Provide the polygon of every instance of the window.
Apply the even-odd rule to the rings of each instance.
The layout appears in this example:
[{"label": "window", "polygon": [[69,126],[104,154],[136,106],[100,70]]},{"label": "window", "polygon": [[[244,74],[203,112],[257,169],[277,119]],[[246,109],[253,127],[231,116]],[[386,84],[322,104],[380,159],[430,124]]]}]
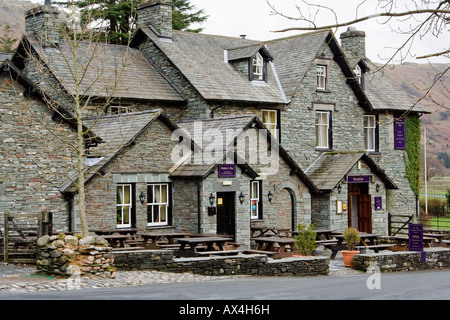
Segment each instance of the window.
[{"label": "window", "polygon": [[115,106],[110,106],[110,114],[112,115],[123,114],[127,114],[131,112],[130,108],[128,106],[124,106],[114,105]]},{"label": "window", "polygon": [[328,90],[328,86],[327,81],[328,83],[328,78],[327,71],[328,73],[327,66],[323,65],[318,65],[317,68],[317,89],[320,90]]},{"label": "window", "polygon": [[364,118],[364,135],[365,151],[373,152],[377,150],[377,120],[375,115],[365,115]]},{"label": "window", "polygon": [[116,207],[117,217],[117,227],[131,227],[131,223],[132,201],[132,185],[117,185],[117,203]]},{"label": "window", "polygon": [[316,111],[316,148],[322,148],[331,149],[331,111]]},{"label": "window", "polygon": [[147,187],[147,222],[148,226],[164,225],[168,225],[169,205],[169,184],[149,184]]},{"label": "window", "polygon": [[356,78],[361,86],[362,84],[362,71],[359,65],[356,65],[355,69],[353,70],[355,74]]},{"label": "window", "polygon": [[251,188],[250,192],[251,192],[250,206],[251,219],[261,219],[262,217],[262,208],[260,199],[261,191],[261,186],[260,188],[261,181],[252,181],[251,184]]},{"label": "window", "polygon": [[263,123],[272,135],[274,138],[278,140],[278,127],[279,129],[278,120],[278,111],[276,110],[262,110],[262,121]]},{"label": "window", "polygon": [[258,52],[253,59],[253,64],[252,68],[253,72],[253,80],[259,80],[263,81],[264,79],[264,60],[260,53]]}]

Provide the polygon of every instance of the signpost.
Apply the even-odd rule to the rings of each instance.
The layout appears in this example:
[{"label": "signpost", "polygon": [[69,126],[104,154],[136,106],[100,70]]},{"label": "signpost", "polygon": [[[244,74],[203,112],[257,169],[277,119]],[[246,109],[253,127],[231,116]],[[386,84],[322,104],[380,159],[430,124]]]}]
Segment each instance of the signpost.
[{"label": "signpost", "polygon": [[422,262],[426,262],[426,253],[423,249],[423,225],[421,224],[409,224],[409,229],[408,233],[409,241],[409,251],[417,251],[422,252]]}]

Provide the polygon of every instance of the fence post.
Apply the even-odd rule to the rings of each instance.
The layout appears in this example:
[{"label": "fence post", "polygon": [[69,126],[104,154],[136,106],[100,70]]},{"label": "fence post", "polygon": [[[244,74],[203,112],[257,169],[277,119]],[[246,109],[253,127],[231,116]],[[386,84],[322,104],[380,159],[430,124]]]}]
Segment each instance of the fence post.
[{"label": "fence post", "polygon": [[391,226],[392,228],[391,223],[391,215],[388,211],[388,236],[391,236],[392,232],[391,231]]},{"label": "fence post", "polygon": [[8,237],[9,233],[8,226],[8,212],[6,209],[4,212],[4,239],[3,237],[4,245],[4,262],[8,262],[8,245],[9,241]]}]

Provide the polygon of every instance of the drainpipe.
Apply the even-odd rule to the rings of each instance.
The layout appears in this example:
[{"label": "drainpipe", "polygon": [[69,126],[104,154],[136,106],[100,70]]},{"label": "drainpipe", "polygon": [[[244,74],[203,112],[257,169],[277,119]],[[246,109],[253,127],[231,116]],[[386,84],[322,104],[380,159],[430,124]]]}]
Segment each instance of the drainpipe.
[{"label": "drainpipe", "polygon": [[193,182],[196,184],[197,188],[197,202],[198,218],[197,225],[199,235],[201,232],[201,182],[198,182],[194,177]]}]

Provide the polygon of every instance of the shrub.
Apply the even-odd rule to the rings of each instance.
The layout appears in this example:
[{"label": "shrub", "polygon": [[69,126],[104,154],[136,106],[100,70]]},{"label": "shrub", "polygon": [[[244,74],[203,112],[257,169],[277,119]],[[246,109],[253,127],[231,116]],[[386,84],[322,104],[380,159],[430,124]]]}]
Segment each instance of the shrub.
[{"label": "shrub", "polygon": [[316,234],[313,230],[313,225],[309,225],[309,227],[306,227],[308,226],[302,224],[298,224],[297,228],[298,232],[297,236],[295,237],[296,241],[294,245],[297,250],[298,250],[300,254],[305,255],[311,255],[315,250],[317,246],[316,243]]}]

